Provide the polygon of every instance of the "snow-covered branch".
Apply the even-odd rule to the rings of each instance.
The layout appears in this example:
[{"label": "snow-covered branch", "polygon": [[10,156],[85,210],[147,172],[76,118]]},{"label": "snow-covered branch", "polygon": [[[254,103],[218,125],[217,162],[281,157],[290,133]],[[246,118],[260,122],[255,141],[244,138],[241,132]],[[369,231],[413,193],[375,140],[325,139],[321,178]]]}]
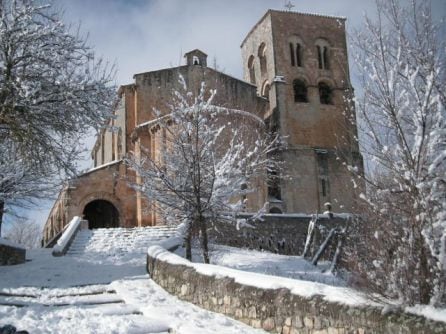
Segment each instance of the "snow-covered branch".
[{"label": "snow-covered branch", "polygon": [[74,172],[76,167],[73,162],[80,152],[79,143],[82,133],[93,127],[98,128],[104,125],[110,114],[111,106],[114,100],[114,89],[111,84],[114,76],[114,68],[95,56],[92,49],[88,46],[84,38],[60,21],[60,14],[53,11],[50,5],[42,5],[42,1],[26,0],[3,0],[1,4],[0,19],[0,129],[0,140],[6,136],[16,143],[18,151],[28,162],[32,162],[38,168],[44,169],[54,166],[67,172]]},{"label": "snow-covered branch", "polygon": [[439,32],[444,30],[444,22],[434,23],[428,2],[414,1],[406,8],[397,0],[377,0],[377,20],[366,19],[366,29],[357,33],[354,43],[357,52],[356,61],[364,89],[356,104],[359,112],[359,126],[364,139],[361,143],[364,156],[371,161],[372,167],[366,177],[368,192],[361,195],[369,207],[367,219],[379,229],[388,232],[380,235],[383,248],[371,253],[384,259],[391,274],[387,273],[382,282],[377,279],[376,275],[383,265],[373,271],[373,280],[390,294],[397,294],[403,302],[438,303],[445,300],[446,262],[444,247],[446,224],[446,118],[444,91],[446,84],[444,53],[446,49],[444,38]]},{"label": "snow-covered branch", "polygon": [[152,206],[165,221],[189,222],[191,234],[200,232],[202,238],[206,233],[206,229],[210,221],[215,222],[228,218],[222,214],[228,211],[239,210],[243,207],[246,196],[257,189],[259,178],[266,180],[268,170],[277,169],[278,163],[274,158],[274,153],[279,147],[279,139],[274,135],[269,135],[263,122],[249,113],[216,107],[211,104],[216,91],[208,91],[203,83],[198,97],[186,91],[176,91],[167,117],[159,113],[160,117],[155,126],[159,127],[152,136],[152,141],[159,137],[155,151],[142,147],[139,154],[128,160],[128,164],[136,171],[141,180],[137,187],[147,198]]}]

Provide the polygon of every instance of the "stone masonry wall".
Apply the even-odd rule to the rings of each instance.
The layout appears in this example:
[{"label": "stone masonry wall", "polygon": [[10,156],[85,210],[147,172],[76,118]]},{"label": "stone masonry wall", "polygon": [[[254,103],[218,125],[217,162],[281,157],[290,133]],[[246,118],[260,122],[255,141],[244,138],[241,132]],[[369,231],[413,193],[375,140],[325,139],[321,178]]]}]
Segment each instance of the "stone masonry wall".
[{"label": "stone masonry wall", "polygon": [[381,309],[373,307],[353,307],[325,301],[319,295],[309,299],[292,294],[289,289],[265,289],[239,284],[233,278],[209,276],[199,273],[193,268],[183,265],[177,265],[162,261],[148,255],[147,267],[152,279],[169,292],[184,300],[211,311],[222,313],[256,328],[262,328],[269,332],[286,334],[299,333],[327,334],[360,333],[444,333],[446,329],[446,324],[428,320],[422,317],[398,312],[383,314]]},{"label": "stone masonry wall", "polygon": [[26,250],[21,248],[11,246],[2,244],[0,244],[0,265],[12,265],[24,263],[26,259]]},{"label": "stone masonry wall", "polygon": [[[279,254],[292,255],[301,255],[304,249],[309,222],[312,216],[282,215],[267,214],[263,217],[263,221],[248,222],[254,228],[244,227],[237,229],[236,225],[232,223],[226,224],[218,224],[211,230],[210,236],[215,243],[236,247],[244,247],[257,250],[264,250]],[[330,230],[335,227],[341,227],[348,221],[344,218],[336,217],[329,219],[327,215],[318,218],[314,238],[314,245],[320,245]],[[246,218],[250,216],[241,214],[238,218]],[[310,256],[318,249],[310,249]]]}]

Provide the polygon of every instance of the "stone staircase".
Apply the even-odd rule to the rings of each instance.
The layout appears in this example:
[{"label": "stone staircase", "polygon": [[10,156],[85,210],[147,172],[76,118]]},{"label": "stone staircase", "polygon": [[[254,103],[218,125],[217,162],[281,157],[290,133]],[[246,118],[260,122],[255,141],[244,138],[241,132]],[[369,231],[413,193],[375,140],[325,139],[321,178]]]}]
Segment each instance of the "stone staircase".
[{"label": "stone staircase", "polygon": [[[72,326],[91,327],[89,333],[103,332],[118,333],[123,333],[126,327],[125,333],[144,334],[166,334],[174,332],[163,322],[144,315],[139,306],[126,303],[123,297],[110,285],[97,284],[84,286],[63,288],[38,288],[28,287],[25,294],[22,288],[0,291],[0,307],[10,308],[12,312],[19,312],[35,314],[41,310],[45,310],[45,321],[40,321],[41,331],[47,333],[80,333],[72,328],[58,328],[57,319],[65,317],[72,317],[76,319],[77,324]],[[90,318],[89,322],[94,323],[88,326],[84,323],[86,318]],[[25,321],[21,326],[25,327],[30,325]],[[38,316],[35,321],[39,322]],[[109,326],[110,330],[105,329]]]},{"label": "stone staircase", "polygon": [[143,254],[145,255],[148,247],[158,243],[167,238],[175,234],[176,228],[165,226],[158,226],[154,227],[118,228],[104,228],[91,230],[85,229],[79,231],[67,252],[67,256],[81,256],[92,255],[97,257],[101,255],[106,256],[119,256]]},{"label": "stone staircase", "polygon": [[[42,289],[31,293],[23,294],[15,292],[13,293],[0,291],[0,305],[4,306],[27,307],[37,306],[54,307],[60,307],[77,305],[88,306],[93,305],[120,304],[124,304],[124,302],[116,293],[116,291],[112,290],[106,285],[93,285],[62,290],[64,289]],[[129,313],[140,314],[142,313],[138,311],[133,310]]]}]

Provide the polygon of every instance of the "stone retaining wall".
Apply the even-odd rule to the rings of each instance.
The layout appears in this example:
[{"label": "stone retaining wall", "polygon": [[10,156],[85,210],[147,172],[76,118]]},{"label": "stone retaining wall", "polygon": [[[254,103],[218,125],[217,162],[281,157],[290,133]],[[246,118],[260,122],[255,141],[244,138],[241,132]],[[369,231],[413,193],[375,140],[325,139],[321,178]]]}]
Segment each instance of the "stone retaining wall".
[{"label": "stone retaining wall", "polygon": [[13,265],[23,263],[26,261],[26,250],[22,248],[10,246],[11,245],[0,244],[0,265]]},{"label": "stone retaining wall", "polygon": [[[291,255],[301,255],[304,249],[307,232],[311,216],[298,216],[274,214],[268,214],[263,217],[263,221],[254,221],[248,223],[254,228],[244,227],[238,230],[236,225],[232,223],[222,224],[216,225],[210,232],[210,237],[214,242],[225,245],[236,247],[241,247],[259,250],[264,250],[280,254]],[[316,233],[314,234],[315,241],[313,245],[320,245],[330,230],[330,228],[343,226],[347,222],[347,218],[335,217],[330,219],[327,215],[318,218]],[[310,249],[310,257],[318,249]],[[251,216],[241,214],[239,218],[247,218]]]},{"label": "stone retaining wall", "polygon": [[169,292],[184,300],[211,311],[222,313],[256,328],[260,328],[275,333],[290,334],[295,333],[332,334],[355,333],[403,333],[446,333],[446,324],[428,320],[423,317],[397,312],[383,314],[381,309],[373,307],[348,306],[326,301],[320,295],[309,299],[293,294],[287,289],[264,289],[237,283],[233,278],[209,276],[199,273],[193,268],[185,265],[175,264],[160,260],[155,256],[149,255],[147,261],[147,269],[152,279]]}]

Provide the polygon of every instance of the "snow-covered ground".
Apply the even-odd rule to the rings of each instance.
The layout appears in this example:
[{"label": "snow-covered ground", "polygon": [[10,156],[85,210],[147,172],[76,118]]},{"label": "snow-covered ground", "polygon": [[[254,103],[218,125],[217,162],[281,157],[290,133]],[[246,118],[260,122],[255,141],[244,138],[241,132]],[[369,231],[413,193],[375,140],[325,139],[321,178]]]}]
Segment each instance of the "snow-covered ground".
[{"label": "snow-covered ground", "polygon": [[43,249],[27,252],[27,263],[18,265],[0,267],[0,327],[7,324],[12,324],[19,330],[26,330],[33,334],[48,333],[165,333],[170,329],[175,333],[203,334],[208,333],[264,333],[220,314],[209,312],[171,296],[149,278],[145,271],[146,253],[135,252],[133,259],[131,254],[115,254],[105,247],[106,252],[91,252],[60,257],[52,257],[50,249]]},{"label": "snow-covered ground", "polygon": [[[313,265],[299,256],[290,256],[275,254],[269,252],[244,249],[220,245],[210,245],[210,253],[211,263],[217,265],[245,271],[296,279],[317,282],[337,286],[346,286],[346,282],[330,273],[324,273],[324,270],[328,268],[329,264],[326,265],[321,261],[317,267]],[[202,262],[202,257],[199,249],[194,249],[193,254],[193,262]],[[184,248],[179,248],[175,253],[183,257],[185,253]]]},{"label": "snow-covered ground", "polygon": [[[123,238],[118,246],[116,239],[111,245],[109,234],[98,235],[94,232],[80,235],[71,254],[63,257],[52,257],[50,249],[28,251],[26,264],[0,267],[0,327],[9,323],[21,330],[26,330],[33,334],[54,333],[166,333],[170,330],[176,333],[264,333],[225,316],[207,311],[180,300],[169,294],[149,278],[145,271],[146,249],[138,249],[135,242],[126,245]],[[328,299],[353,304],[365,303],[362,297],[344,287],[344,282],[323,272],[300,258],[240,249],[224,246],[211,245],[211,260],[213,264],[229,268],[196,264],[200,270],[208,274],[219,273],[235,277],[246,284],[253,284],[259,280],[266,283],[265,287],[282,286],[290,288],[295,293],[305,295],[319,294],[326,295]],[[438,320],[446,321],[446,311],[421,307],[408,310]],[[257,277],[251,276],[256,274],[279,275],[285,278],[267,276]],[[194,250],[195,260],[200,261],[199,250]],[[159,233],[153,238],[159,243]],[[244,273],[234,269],[249,271]]]}]

